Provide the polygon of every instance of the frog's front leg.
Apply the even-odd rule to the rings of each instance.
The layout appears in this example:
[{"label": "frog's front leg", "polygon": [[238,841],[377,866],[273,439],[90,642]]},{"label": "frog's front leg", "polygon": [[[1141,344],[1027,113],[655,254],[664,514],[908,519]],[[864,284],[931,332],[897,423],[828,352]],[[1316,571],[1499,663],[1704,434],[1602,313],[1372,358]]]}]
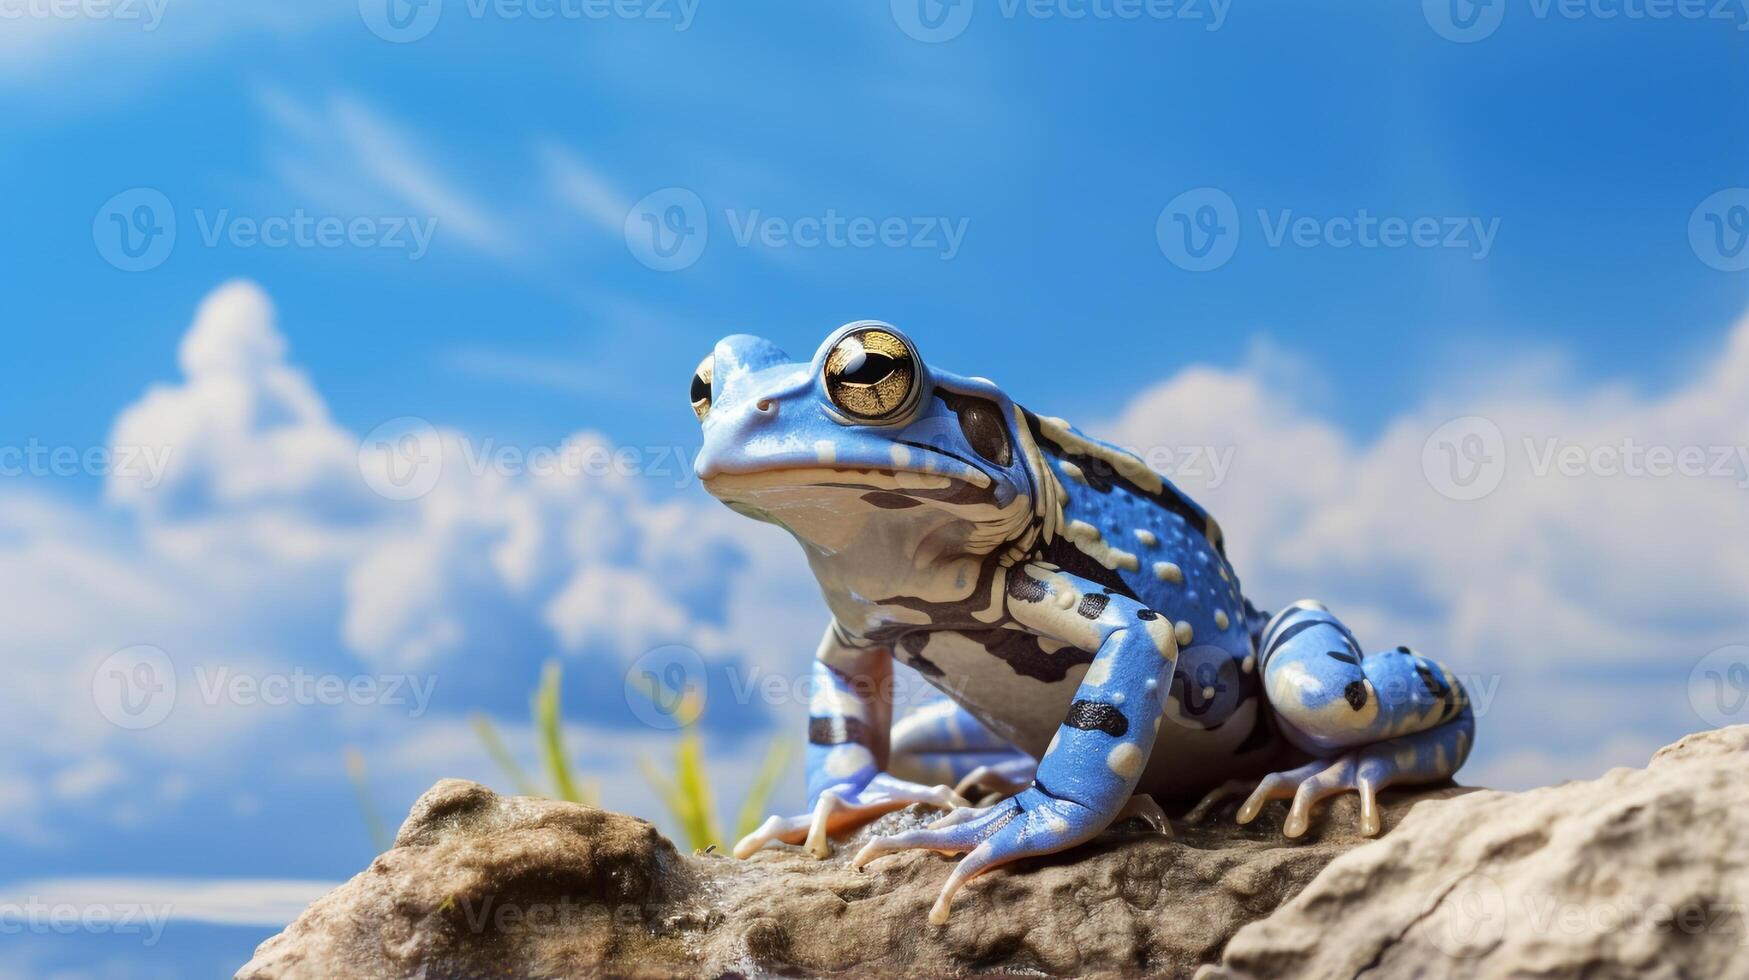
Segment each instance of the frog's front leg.
[{"label": "frog's front leg", "polygon": [[829,835],[858,827],[884,814],[918,802],[949,810],[967,802],[946,786],[929,787],[892,777],[885,772],[892,714],[892,658],[886,648],[859,648],[844,642],[835,623],[828,627],[814,664],[806,763],[809,813],[793,816],[771,816],[756,830],[736,844],[733,854],[744,859],[773,841],[805,845],[816,857],[825,858],[830,852]]},{"label": "frog's front leg", "polygon": [[951,853],[968,852],[949,877],[930,915],[932,923],[945,922],[955,893],[976,875],[1018,858],[1052,853],[1088,841],[1114,821],[1131,797],[1153,747],[1177,657],[1175,636],[1167,618],[1132,599],[1046,564],[1031,563],[1008,570],[1008,614],[1019,627],[1095,653],[1066,716],[1040,762],[1032,786],[987,808],[960,808],[928,828],[871,840],[854,859],[858,868],[883,854],[912,847]]}]

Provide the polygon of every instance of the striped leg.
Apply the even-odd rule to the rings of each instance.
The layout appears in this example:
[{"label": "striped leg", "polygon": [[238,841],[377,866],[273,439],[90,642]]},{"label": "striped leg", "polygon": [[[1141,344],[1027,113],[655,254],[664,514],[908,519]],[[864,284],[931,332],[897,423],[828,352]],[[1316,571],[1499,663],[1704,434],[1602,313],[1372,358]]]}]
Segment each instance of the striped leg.
[{"label": "striped leg", "polygon": [[803,845],[817,858],[831,854],[830,835],[855,829],[882,815],[918,802],[945,809],[967,804],[946,785],[926,786],[896,778],[883,771],[889,740],[891,657],[885,649],[859,649],[844,643],[835,626],[828,628],[814,666],[814,689],[810,707],[809,736],[806,764],[810,812],[792,816],[774,815],[734,846],[734,856],[745,859],[774,841]]},{"label": "striped leg", "polygon": [[912,711],[893,725],[889,772],[896,777],[921,782],[936,781],[953,785],[958,794],[975,799],[990,793],[1013,795],[1031,784],[1038,760],[993,734],[956,702],[944,696]]},{"label": "striped leg", "polygon": [[856,867],[894,851],[916,848],[966,854],[951,874],[930,915],[931,922],[945,922],[955,893],[974,877],[1010,861],[1060,851],[1089,840],[1111,824],[1129,801],[1155,742],[1178,651],[1169,620],[1127,596],[1107,592],[1096,584],[1040,562],[1010,569],[1007,577],[1008,613],[1020,627],[1094,653],[1094,657],[1030,787],[991,806],[956,811],[930,828],[871,840],[855,858]]},{"label": "striped leg", "polygon": [[1404,647],[1364,656],[1349,629],[1319,603],[1300,602],[1280,612],[1263,631],[1259,648],[1265,690],[1285,738],[1315,758],[1305,766],[1265,777],[1239,810],[1239,823],[1253,820],[1270,798],[1294,799],[1283,832],[1297,838],[1308,828],[1311,808],[1328,795],[1353,789],[1362,797],[1362,833],[1375,836],[1381,829],[1375,794],[1388,785],[1434,782],[1449,778],[1465,761],[1473,738],[1474,719],[1465,691],[1448,670]]}]

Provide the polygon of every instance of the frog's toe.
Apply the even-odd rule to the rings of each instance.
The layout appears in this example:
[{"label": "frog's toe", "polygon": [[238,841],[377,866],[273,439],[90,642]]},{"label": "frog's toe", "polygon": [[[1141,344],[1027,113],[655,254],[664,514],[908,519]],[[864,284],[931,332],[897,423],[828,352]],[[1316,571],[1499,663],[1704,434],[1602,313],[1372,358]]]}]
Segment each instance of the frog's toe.
[{"label": "frog's toe", "polygon": [[946,854],[967,853],[948,878],[929,916],[931,923],[945,923],[955,894],[971,879],[995,867],[1025,857],[1054,853],[1089,839],[1109,822],[1084,806],[1030,790],[987,807],[958,809],[929,827],[871,840],[856,856],[852,866],[860,868],[878,857],[906,849],[930,849]]},{"label": "frog's toe", "polygon": [[1250,823],[1269,800],[1291,798],[1292,802],[1283,826],[1283,834],[1289,838],[1302,837],[1308,829],[1313,808],[1326,798],[1349,790],[1359,794],[1361,808],[1360,832],[1365,836],[1377,836],[1383,828],[1376,793],[1394,781],[1396,774],[1389,755],[1370,747],[1327,759],[1317,759],[1298,768],[1265,776],[1240,808],[1237,819],[1240,824]]},{"label": "frog's toe", "polygon": [[877,776],[862,790],[828,790],[821,793],[811,813],[791,817],[771,816],[756,830],[737,843],[733,849],[734,857],[745,859],[773,842],[804,846],[815,857],[823,859],[831,853],[830,835],[856,829],[887,813],[918,803],[945,809],[964,806],[967,802],[945,786],[924,787],[882,774]]}]

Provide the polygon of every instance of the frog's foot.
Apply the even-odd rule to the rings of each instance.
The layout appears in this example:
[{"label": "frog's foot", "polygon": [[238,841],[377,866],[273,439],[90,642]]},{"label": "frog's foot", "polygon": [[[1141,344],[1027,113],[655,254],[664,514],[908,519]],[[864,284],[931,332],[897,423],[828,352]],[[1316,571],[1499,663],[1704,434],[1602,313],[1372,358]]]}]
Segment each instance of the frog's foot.
[{"label": "frog's foot", "polygon": [[[1293,799],[1283,830],[1288,839],[1302,836],[1308,829],[1311,811],[1318,802],[1335,794],[1351,790],[1359,793],[1361,806],[1360,829],[1364,836],[1378,836],[1383,826],[1376,795],[1389,786],[1401,783],[1428,783],[1449,778],[1466,749],[1474,725],[1467,708],[1459,718],[1435,729],[1364,746],[1331,758],[1316,759],[1296,769],[1265,775],[1238,810],[1237,820],[1241,825],[1253,821],[1269,799]],[[1205,805],[1229,788],[1225,785],[1196,806],[1190,816],[1199,816]]]},{"label": "frog's foot", "polygon": [[771,816],[757,829],[736,844],[732,852],[736,858],[747,858],[774,841],[802,845],[817,858],[823,859],[831,853],[830,835],[857,828],[887,813],[918,803],[945,809],[967,806],[967,801],[945,785],[929,787],[903,781],[883,773],[875,775],[860,791],[848,784],[822,791],[811,813],[791,817]]},{"label": "frog's foot", "polygon": [[931,911],[929,921],[938,925],[946,922],[954,896],[968,881],[991,869],[1020,858],[1057,852],[1090,839],[1112,821],[1079,804],[1046,794],[1034,787],[987,807],[961,807],[926,828],[873,839],[854,858],[853,867],[860,868],[879,857],[902,850],[921,848],[948,854],[967,853],[951,873]]},{"label": "frog's foot", "polygon": [[1013,796],[1031,785],[1036,769],[1036,760],[1023,754],[1018,754],[1011,759],[1002,761],[992,765],[980,765],[964,775],[953,788],[956,793],[970,800],[984,799],[993,794],[1000,797]]}]

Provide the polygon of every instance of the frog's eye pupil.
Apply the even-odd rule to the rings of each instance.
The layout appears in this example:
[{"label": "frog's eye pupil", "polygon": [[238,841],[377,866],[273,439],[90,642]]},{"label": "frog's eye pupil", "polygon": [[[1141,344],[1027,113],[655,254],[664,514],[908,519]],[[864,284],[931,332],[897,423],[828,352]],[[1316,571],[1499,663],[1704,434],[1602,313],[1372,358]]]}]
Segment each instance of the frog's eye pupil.
[{"label": "frog's eye pupil", "polygon": [[833,348],[824,365],[824,387],[833,405],[844,414],[860,421],[885,422],[898,418],[916,403],[922,380],[920,367],[908,342],[890,331],[875,326],[847,333]]},{"label": "frog's eye pupil", "polygon": [[700,422],[704,421],[711,407],[712,385],[712,378],[714,366],[714,354],[705,357],[698,366],[691,380],[690,393],[691,404],[696,416]]},{"label": "frog's eye pupil", "polygon": [[866,351],[846,363],[844,372],[840,376],[841,380],[849,383],[870,385],[879,383],[893,373],[896,363],[894,359],[879,353]]}]

